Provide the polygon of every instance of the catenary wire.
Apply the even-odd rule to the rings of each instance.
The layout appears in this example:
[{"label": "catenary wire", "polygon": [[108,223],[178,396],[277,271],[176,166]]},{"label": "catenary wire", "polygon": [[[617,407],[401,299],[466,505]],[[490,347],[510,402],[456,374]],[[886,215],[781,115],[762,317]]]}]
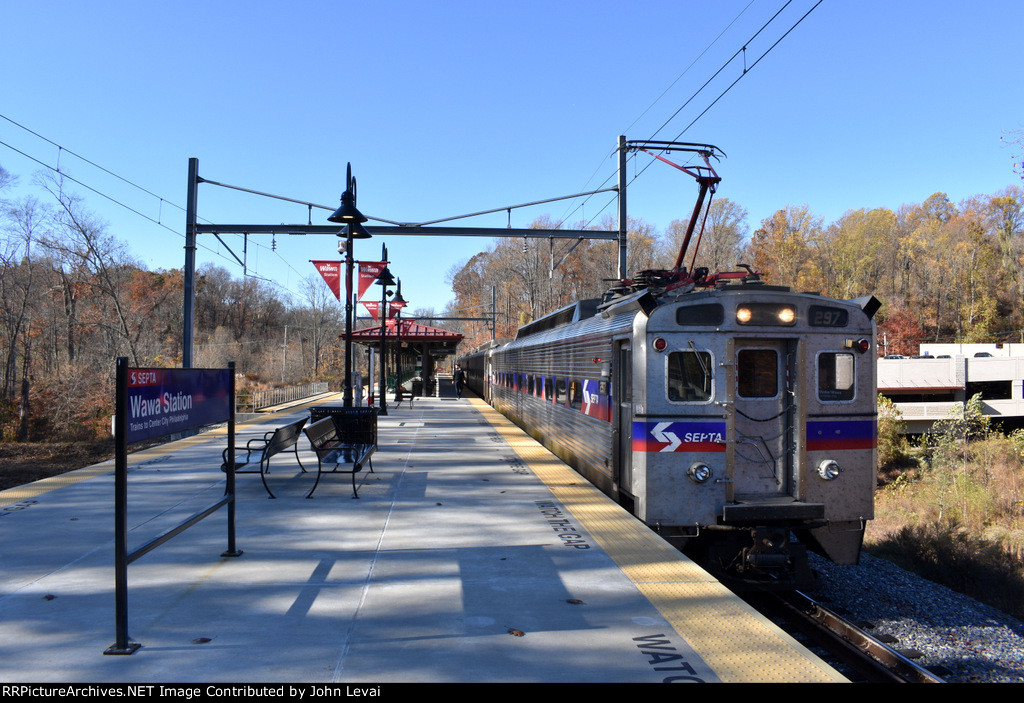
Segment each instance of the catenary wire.
[{"label": "catenary wire", "polygon": [[[46,169],[50,170],[120,207],[184,239],[181,233],[165,224],[159,219],[155,219],[122,201],[72,176],[60,167],[49,164],[4,141],[0,140],[1,145]],[[159,200],[161,207],[164,203],[183,211],[183,207],[104,167],[51,140],[5,115],[0,114],[1,118],[55,147],[62,153],[67,153],[146,194]],[[258,274],[246,273],[247,277],[255,278],[266,282],[293,296],[300,297],[300,294],[277,281]],[[267,249],[277,256],[285,266],[301,279],[302,275],[277,251],[259,242],[254,242],[254,246],[260,249]],[[197,241],[196,246],[233,264],[237,263],[220,251]]]},{"label": "catenary wire", "polygon": [[[650,139],[654,138],[726,68],[738,57],[744,55],[748,44],[759,35],[791,4],[792,0],[788,1],[766,22],[698,89],[682,104],[680,108],[651,135]],[[676,141],[688,130],[763,59],[769,53],[824,1],[819,0],[791,26],[762,54],[749,67],[745,66],[742,73],[675,137]],[[563,223],[584,206],[593,196],[589,196],[564,216],[561,221]],[[653,158],[630,178],[627,185],[633,184],[655,160]],[[582,228],[589,226],[608,208],[610,202],[605,205],[584,224]],[[610,174],[597,188],[602,188],[614,178],[614,174]],[[632,154],[629,158],[633,161],[635,168],[637,156]]]}]

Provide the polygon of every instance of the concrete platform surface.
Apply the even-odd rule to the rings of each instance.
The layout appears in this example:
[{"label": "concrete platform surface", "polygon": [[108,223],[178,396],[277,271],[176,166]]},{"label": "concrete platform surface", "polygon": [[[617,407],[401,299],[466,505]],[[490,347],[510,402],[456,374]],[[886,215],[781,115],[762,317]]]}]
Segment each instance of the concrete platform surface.
[{"label": "concrete platform surface", "polygon": [[[237,557],[221,557],[227,545],[226,510],[220,510],[129,566],[129,635],[143,646],[132,655],[104,655],[115,639],[112,462],[0,493],[0,682],[522,682],[839,681],[841,677],[744,605],[480,401],[441,397],[405,403],[379,418],[379,448],[354,500],[349,475],[324,476],[311,500],[304,497],[315,478],[316,460],[303,437],[300,455],[313,474],[302,473],[292,456],[274,457],[268,479],[277,499],[269,499],[258,475],[238,475]],[[130,551],[222,497],[226,481],[219,467],[226,432],[222,429],[129,456],[129,547]],[[238,427],[238,444],[309,413],[299,406]]]}]

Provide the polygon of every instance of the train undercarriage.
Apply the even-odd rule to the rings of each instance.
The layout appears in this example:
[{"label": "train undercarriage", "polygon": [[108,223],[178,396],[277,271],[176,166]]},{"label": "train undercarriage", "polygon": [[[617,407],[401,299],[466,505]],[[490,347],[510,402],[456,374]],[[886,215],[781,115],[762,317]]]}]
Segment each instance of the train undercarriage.
[{"label": "train undercarriage", "polygon": [[816,578],[809,565],[807,546],[798,539],[788,526],[761,526],[743,527],[712,527],[702,530],[696,535],[686,535],[674,530],[663,528],[656,530],[660,536],[703,567],[711,574],[731,587],[767,590],[809,590],[817,587]]}]

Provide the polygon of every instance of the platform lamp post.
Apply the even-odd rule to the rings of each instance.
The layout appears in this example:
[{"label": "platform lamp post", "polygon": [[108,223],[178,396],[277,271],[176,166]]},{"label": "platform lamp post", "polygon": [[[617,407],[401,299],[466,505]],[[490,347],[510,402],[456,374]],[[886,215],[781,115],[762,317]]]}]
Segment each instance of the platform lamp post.
[{"label": "platform lamp post", "polygon": [[408,304],[401,292],[401,282],[398,278],[397,285],[397,291],[390,305],[396,309],[396,384],[395,399],[396,403],[402,403],[402,393],[401,348],[401,311]]},{"label": "platform lamp post", "polygon": [[[386,366],[385,362],[386,356],[386,326],[388,306],[388,299],[392,294],[387,287],[395,285],[395,280],[385,263],[384,269],[379,274],[375,284],[382,286],[382,300],[379,315],[381,326],[380,382],[379,391],[380,401],[378,415],[387,415],[386,390]],[[382,253],[382,261],[387,261],[386,246]]]},{"label": "platform lamp post", "polygon": [[338,248],[339,254],[345,254],[346,279],[345,360],[344,407],[349,408],[353,406],[352,363],[353,290],[353,240],[371,238],[370,233],[360,224],[368,220],[356,207],[356,183],[351,174],[350,162],[347,167],[346,190],[341,196],[341,203],[338,209],[328,218],[329,222],[345,224],[344,228],[337,233],[339,239]]}]

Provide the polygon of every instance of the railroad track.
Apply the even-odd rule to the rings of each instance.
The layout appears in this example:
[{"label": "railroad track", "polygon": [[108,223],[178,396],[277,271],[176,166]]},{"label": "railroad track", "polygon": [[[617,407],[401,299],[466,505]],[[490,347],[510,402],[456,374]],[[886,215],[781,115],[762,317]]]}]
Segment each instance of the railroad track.
[{"label": "railroad track", "polygon": [[844,674],[856,682],[944,683],[943,679],[912,661],[799,591],[772,592],[759,591],[738,594],[747,602],[792,634],[799,633],[801,640],[808,640],[824,650],[840,664]]}]

